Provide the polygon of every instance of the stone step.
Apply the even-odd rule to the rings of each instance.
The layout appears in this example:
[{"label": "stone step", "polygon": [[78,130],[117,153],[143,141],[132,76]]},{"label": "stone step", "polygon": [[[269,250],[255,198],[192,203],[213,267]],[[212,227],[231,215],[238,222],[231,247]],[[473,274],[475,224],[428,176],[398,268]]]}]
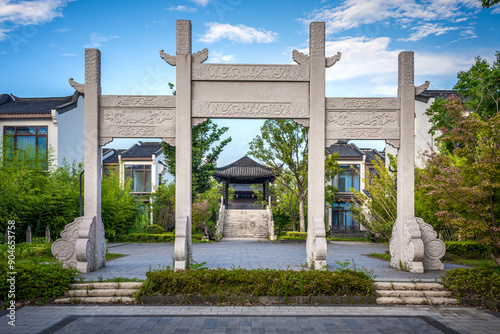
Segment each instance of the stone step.
[{"label": "stone step", "polygon": [[438,283],[428,283],[420,282],[414,283],[408,282],[376,282],[374,285],[376,290],[433,290],[437,291],[441,290],[445,290],[444,286]]},{"label": "stone step", "polygon": [[87,288],[92,289],[139,289],[143,282],[90,282],[88,283],[77,283],[69,285],[70,290],[86,290]]},{"label": "stone step", "polygon": [[379,297],[376,301],[377,304],[392,305],[456,305],[460,302],[453,298],[431,297]]},{"label": "stone step", "polygon": [[85,290],[79,289],[81,290],[69,290],[67,294],[70,297],[133,297],[136,292],[138,292],[138,289],[93,289]]},{"label": "stone step", "polygon": [[123,297],[70,297],[58,299],[55,300],[55,303],[60,304],[73,304],[78,303],[89,304],[112,303],[119,303],[134,304],[136,301],[134,297]]},{"label": "stone step", "polygon": [[442,297],[446,298],[451,297],[451,293],[447,291],[422,290],[377,290],[378,297]]}]

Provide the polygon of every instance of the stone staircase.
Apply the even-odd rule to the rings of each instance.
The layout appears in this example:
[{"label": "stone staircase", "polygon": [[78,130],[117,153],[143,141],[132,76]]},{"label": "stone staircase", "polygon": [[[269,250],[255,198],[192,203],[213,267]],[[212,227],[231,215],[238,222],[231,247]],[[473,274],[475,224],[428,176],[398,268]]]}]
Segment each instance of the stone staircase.
[{"label": "stone staircase", "polygon": [[223,238],[254,238],[267,239],[269,234],[268,229],[268,214],[267,210],[225,210],[223,233]]},{"label": "stone staircase", "polygon": [[378,297],[376,301],[377,304],[396,305],[455,305],[460,302],[456,299],[451,297],[451,293],[445,290],[444,286],[438,283],[427,283],[419,282],[415,283],[407,282],[376,282],[375,286]]},{"label": "stone staircase", "polygon": [[89,304],[104,303],[123,303],[132,304],[136,302],[134,295],[138,292],[142,282],[123,282],[119,283],[113,282],[93,282],[89,283],[70,284],[70,289],[63,298],[54,300],[57,304],[80,303]]}]

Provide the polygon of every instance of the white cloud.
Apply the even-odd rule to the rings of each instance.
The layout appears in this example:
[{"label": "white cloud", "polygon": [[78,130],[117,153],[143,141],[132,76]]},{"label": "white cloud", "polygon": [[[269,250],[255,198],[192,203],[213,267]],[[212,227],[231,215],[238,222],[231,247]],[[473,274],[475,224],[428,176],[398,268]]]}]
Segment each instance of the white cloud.
[{"label": "white cloud", "polygon": [[172,6],[168,8],[166,8],[170,11],[188,12],[193,12],[191,13],[197,12],[197,9],[192,7],[188,7],[183,5],[179,5],[177,6]]},{"label": "white cloud", "polygon": [[493,8],[491,12],[493,14],[500,14],[500,6],[497,6]]},{"label": "white cloud", "polygon": [[262,29],[250,27],[243,25],[239,25],[235,26],[228,24],[214,22],[206,23],[208,30],[200,39],[200,41],[210,44],[218,41],[222,39],[228,39],[231,41],[239,43],[268,43],[273,42],[278,38],[278,34],[274,32]]},{"label": "white cloud", "polygon": [[75,57],[79,55],[71,53],[64,53],[60,55],[62,56]]},{"label": "white cloud", "polygon": [[7,38],[9,32],[14,30],[23,25],[37,25],[52,21],[55,17],[63,17],[62,10],[70,0],[44,0],[26,1],[0,0],[0,41]]},{"label": "white cloud", "polygon": [[437,24],[428,23],[418,26],[412,27],[411,30],[415,30],[415,32],[411,34],[408,38],[404,39],[398,39],[398,41],[417,41],[430,35],[434,35],[438,36],[446,33],[451,30],[457,30],[459,27],[442,27]]},{"label": "white cloud", "polygon": [[109,41],[109,40],[119,38],[119,36],[109,35],[103,35],[99,33],[92,33],[90,36],[90,43],[89,43],[83,46],[86,48],[92,48],[101,47],[103,43]]},{"label": "white cloud", "polygon": [[64,28],[61,28],[53,30],[53,32],[60,33],[64,33],[72,30],[72,28],[62,27]]},{"label": "white cloud", "polygon": [[195,3],[196,3],[196,4],[204,7],[207,6],[210,1],[211,0],[190,0]]},{"label": "white cloud", "polygon": [[235,54],[225,55],[221,52],[214,51],[216,52],[211,52],[210,55],[209,59],[210,63],[222,63],[220,62],[228,63],[235,62]]}]

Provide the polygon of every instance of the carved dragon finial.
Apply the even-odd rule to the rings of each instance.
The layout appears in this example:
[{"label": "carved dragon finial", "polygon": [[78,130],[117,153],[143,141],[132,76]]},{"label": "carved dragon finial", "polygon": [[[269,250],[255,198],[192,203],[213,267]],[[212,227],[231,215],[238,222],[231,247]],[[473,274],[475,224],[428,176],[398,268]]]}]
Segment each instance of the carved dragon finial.
[{"label": "carved dragon finial", "polygon": [[425,83],[419,86],[415,86],[415,94],[416,96],[421,94],[422,93],[429,87],[430,83],[429,81],[425,81]]},{"label": "carved dragon finial", "polygon": [[84,94],[84,84],[81,84],[73,80],[73,78],[69,78],[69,81],[68,79],[70,86],[71,86],[78,92],[82,94]]},{"label": "carved dragon finial", "polygon": [[293,50],[292,55],[293,60],[298,64],[301,65],[305,65],[309,64],[309,56],[297,50]]},{"label": "carved dragon finial", "polygon": [[192,63],[202,63],[207,60],[208,56],[208,50],[209,49],[205,48],[204,49],[195,53],[193,53],[192,58]]},{"label": "carved dragon finial", "polygon": [[341,59],[341,52],[337,52],[337,54],[333,56],[329,57],[325,57],[325,64],[326,68],[328,68],[332,66],[338,61]]},{"label": "carved dragon finial", "polygon": [[176,56],[172,56],[164,52],[164,50],[160,50],[160,54],[161,58],[165,60],[168,64],[172,66],[176,66]]}]

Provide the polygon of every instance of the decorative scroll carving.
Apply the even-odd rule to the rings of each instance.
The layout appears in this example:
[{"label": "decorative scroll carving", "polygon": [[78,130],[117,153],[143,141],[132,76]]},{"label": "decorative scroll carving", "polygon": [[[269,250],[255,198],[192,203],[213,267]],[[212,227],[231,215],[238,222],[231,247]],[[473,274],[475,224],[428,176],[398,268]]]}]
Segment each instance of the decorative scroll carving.
[{"label": "decorative scroll carving", "polygon": [[134,138],[160,138],[166,135],[175,135],[173,126],[171,127],[153,125],[155,126],[126,126],[106,125],[102,127],[101,132],[104,136],[108,137],[119,138],[125,138],[129,137]]},{"label": "decorative scroll carving", "polygon": [[109,143],[114,139],[110,137],[99,137],[99,144],[100,146],[104,146]]},{"label": "decorative scroll carving", "polygon": [[175,146],[176,144],[176,138],[174,137],[165,137],[161,139],[163,140],[162,141],[167,143],[172,146]]},{"label": "decorative scroll carving", "polygon": [[200,124],[208,120],[206,119],[208,118],[192,118],[191,120],[192,126],[195,126]]},{"label": "decorative scroll carving", "polygon": [[392,113],[386,112],[366,112],[344,111],[340,111],[338,112],[332,112],[328,113],[328,121],[341,126],[355,126],[359,125],[372,126],[381,126],[385,125],[389,123],[395,123],[397,119],[397,114],[393,112]]},{"label": "decorative scroll carving", "polygon": [[160,54],[161,58],[165,60],[168,64],[172,66],[176,66],[176,57],[174,56],[172,56],[164,52],[164,50],[160,50]]},{"label": "decorative scroll carving", "polygon": [[310,120],[306,118],[302,119],[293,119],[294,122],[305,127],[309,127],[310,125]]},{"label": "decorative scroll carving", "polygon": [[400,105],[399,98],[326,98],[326,110],[334,110],[353,109],[357,110],[362,109],[383,109],[400,110]]},{"label": "decorative scroll carving", "polygon": [[144,110],[108,109],[104,109],[102,112],[104,122],[110,124],[121,124],[125,125],[146,124],[154,125],[155,124],[165,124],[174,119],[173,111],[161,110]]},{"label": "decorative scroll carving", "polygon": [[71,78],[68,80],[70,85],[71,86],[78,92],[82,94],[84,94],[84,84],[81,84],[73,80],[73,78]]},{"label": "decorative scroll carving", "polygon": [[101,79],[101,55],[99,49],[85,49],[85,83],[92,83],[96,82],[100,83]]},{"label": "decorative scroll carving", "polygon": [[422,260],[423,265],[425,270],[444,270],[444,266],[441,262],[440,259],[444,256],[446,251],[446,247],[443,241],[439,240],[436,233],[431,225],[426,223],[422,218],[416,218],[416,220],[419,225],[420,231],[422,236],[422,240],[424,245],[424,256]]},{"label": "decorative scroll carving", "polygon": [[186,263],[189,258],[189,249],[187,246],[187,241],[186,239],[188,235],[187,229],[190,228],[189,223],[189,217],[176,217],[176,228],[175,235],[174,254],[175,264],[174,266],[176,270],[181,269],[186,269]]},{"label": "decorative scroll carving", "polygon": [[294,49],[292,52],[292,57],[295,62],[300,65],[308,65],[309,63],[309,56],[299,51]]},{"label": "decorative scroll carving", "polygon": [[191,21],[187,20],[176,20],[176,54],[181,55],[191,54]]},{"label": "decorative scroll carving", "polygon": [[414,53],[409,51],[404,51],[399,53],[398,60],[398,86],[414,86]]},{"label": "decorative scroll carving", "polygon": [[[72,223],[68,224],[60,234],[62,238],[56,240],[53,244],[51,250],[53,255],[59,260],[63,262],[63,266],[67,268],[75,268],[84,273],[96,270],[105,265],[105,257],[101,255],[106,253],[106,241],[104,235],[104,231],[102,223],[98,224],[95,217],[87,216],[83,216],[75,219]],[[97,228],[101,229],[96,233]]]},{"label": "decorative scroll carving", "polygon": [[176,99],[175,96],[163,95],[154,96],[124,95],[101,95],[100,98],[100,104],[101,108],[106,107],[134,107],[167,108],[175,108],[175,103]]},{"label": "decorative scroll carving", "polygon": [[[422,241],[422,236],[419,225],[415,217],[405,217],[401,227],[398,223],[400,218],[398,218],[393,228],[392,236],[390,242],[391,266],[400,269],[406,269],[414,273],[424,273],[424,268],[422,262],[424,255],[424,245]],[[403,258],[399,258],[398,244],[401,244],[399,239],[400,237],[399,228],[403,228],[404,239],[402,244],[404,248],[402,252]]]},{"label": "decorative scroll carving", "polygon": [[363,137],[366,138],[373,138],[373,139],[382,137],[381,130],[380,128],[343,128],[342,131],[343,138],[348,138],[355,139]]},{"label": "decorative scroll carving", "polygon": [[308,103],[293,102],[291,103],[271,103],[265,102],[261,103],[245,102],[236,102],[232,103],[224,102],[215,102],[198,101],[193,102],[192,117],[242,117],[279,118],[309,118],[309,107]]},{"label": "decorative scroll carving", "polygon": [[429,87],[430,83],[429,81],[425,81],[425,83],[419,86],[415,86],[415,95],[420,95],[422,93]]},{"label": "decorative scroll carving", "polygon": [[325,61],[325,65],[327,69],[328,68],[332,66],[341,59],[341,52],[337,52],[337,54],[333,56],[329,57],[326,57]]},{"label": "decorative scroll carving", "polygon": [[309,81],[309,66],[299,65],[251,65],[229,64],[193,64],[192,73],[192,80],[230,80],[281,81]]},{"label": "decorative scroll carving", "polygon": [[400,140],[398,139],[396,140],[386,140],[386,143],[390,145],[394,148],[398,149],[400,146]]},{"label": "decorative scroll carving", "polygon": [[309,260],[309,265],[314,265],[314,268],[319,269],[324,269],[326,265],[327,247],[325,230],[324,223],[324,218],[315,216],[314,215],[313,220],[312,236],[307,236],[313,238],[311,243],[312,247],[312,256],[313,258]]},{"label": "decorative scroll carving", "polygon": [[309,51],[310,56],[314,56],[325,57],[325,22],[311,22],[310,27],[310,39],[309,37],[310,44]]},{"label": "decorative scroll carving", "polygon": [[209,49],[205,48],[202,50],[197,52],[192,55],[192,63],[202,63],[208,59],[208,50]]}]

